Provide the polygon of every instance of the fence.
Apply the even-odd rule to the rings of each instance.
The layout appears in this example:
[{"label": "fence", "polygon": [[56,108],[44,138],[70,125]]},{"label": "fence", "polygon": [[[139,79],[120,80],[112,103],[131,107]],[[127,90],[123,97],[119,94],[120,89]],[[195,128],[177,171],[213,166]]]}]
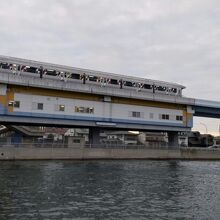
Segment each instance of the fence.
[{"label": "fence", "polygon": [[146,145],[140,144],[136,145],[116,144],[86,144],[83,146],[79,145],[81,144],[76,144],[68,145],[67,143],[63,142],[50,142],[44,143],[46,142],[39,143],[35,142],[23,143],[14,143],[0,142],[0,147],[8,147],[27,148],[90,148],[113,149],[177,149],[180,147],[178,146],[168,146],[163,144],[159,145]]}]

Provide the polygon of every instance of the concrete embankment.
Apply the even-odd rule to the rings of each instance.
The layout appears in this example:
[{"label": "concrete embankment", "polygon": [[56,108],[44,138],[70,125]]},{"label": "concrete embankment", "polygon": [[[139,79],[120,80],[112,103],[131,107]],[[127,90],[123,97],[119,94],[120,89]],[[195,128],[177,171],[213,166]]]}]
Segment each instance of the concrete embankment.
[{"label": "concrete embankment", "polygon": [[75,160],[98,159],[170,159],[203,160],[220,160],[220,150],[216,149],[192,148],[168,149],[114,149],[92,148],[28,148],[18,147],[20,148],[12,147],[0,147],[0,160],[29,160],[52,159],[71,159]]}]

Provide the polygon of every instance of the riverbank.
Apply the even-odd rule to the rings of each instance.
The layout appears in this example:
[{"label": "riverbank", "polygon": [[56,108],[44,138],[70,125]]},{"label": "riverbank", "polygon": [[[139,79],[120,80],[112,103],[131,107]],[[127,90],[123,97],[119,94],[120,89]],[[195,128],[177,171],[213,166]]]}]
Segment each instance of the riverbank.
[{"label": "riverbank", "polygon": [[133,149],[97,148],[35,148],[13,147],[0,147],[0,160],[41,160],[66,159],[79,160],[102,159],[162,159],[166,160],[168,159],[191,160],[220,160],[220,149],[191,148],[159,149]]}]

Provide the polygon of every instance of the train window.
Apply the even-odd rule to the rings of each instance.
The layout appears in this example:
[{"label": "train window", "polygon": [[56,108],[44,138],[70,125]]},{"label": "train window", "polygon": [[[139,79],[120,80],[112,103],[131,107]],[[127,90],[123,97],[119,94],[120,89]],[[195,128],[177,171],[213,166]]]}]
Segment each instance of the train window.
[{"label": "train window", "polygon": [[80,74],[72,73],[70,77],[70,78],[75,79],[80,79]]},{"label": "train window", "polygon": [[158,86],[157,89],[159,91],[166,91],[166,87],[160,86]]},{"label": "train window", "polygon": [[57,76],[57,74],[55,70],[49,70],[51,69],[47,70],[46,75]]},{"label": "train window", "polygon": [[27,72],[27,70],[31,67],[29,66],[23,66],[22,70],[25,72]]},{"label": "train window", "polygon": [[36,73],[37,68],[35,67],[26,66],[25,68],[25,72]]},{"label": "train window", "polygon": [[118,80],[114,79],[110,79],[110,82],[109,83],[114,85],[118,85]]},{"label": "train window", "polygon": [[177,93],[177,88],[172,88],[173,93]]},{"label": "train window", "polygon": [[143,87],[145,89],[152,89],[152,85],[148,84],[144,84]]},{"label": "train window", "polygon": [[98,77],[94,76],[89,76],[89,81],[97,82],[98,81]]},{"label": "train window", "polygon": [[133,83],[129,81],[124,81],[124,86],[132,87],[133,85]]},{"label": "train window", "polygon": [[7,63],[1,63],[1,68],[4,69],[9,69],[10,67],[11,66]]}]

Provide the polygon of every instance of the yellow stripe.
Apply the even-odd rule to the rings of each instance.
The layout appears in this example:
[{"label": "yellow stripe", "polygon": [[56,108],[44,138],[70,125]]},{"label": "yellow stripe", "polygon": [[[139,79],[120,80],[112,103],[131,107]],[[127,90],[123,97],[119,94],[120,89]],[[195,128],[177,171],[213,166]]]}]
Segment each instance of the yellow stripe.
[{"label": "yellow stripe", "polygon": [[7,96],[5,95],[0,95],[0,104],[4,106],[5,108],[7,105]]},{"label": "yellow stripe", "polygon": [[0,104],[1,104],[8,109],[9,112],[13,112],[13,108],[12,106],[8,106],[9,101],[14,101],[14,92],[12,91],[8,91],[6,95],[0,95]]},{"label": "yellow stripe", "polygon": [[[9,91],[7,94],[7,102],[12,101],[14,101],[14,92],[13,91]],[[13,112],[13,106],[8,106],[8,111],[11,112]],[[8,105],[8,103],[6,104]]]},{"label": "yellow stripe", "polygon": [[187,125],[187,111],[183,111],[183,123],[186,127]]},{"label": "yellow stripe", "polygon": [[[24,87],[20,86],[10,85],[10,91],[12,91],[16,93],[21,93],[37,95],[47,96],[63,98],[77,99],[95,101],[103,101],[104,95],[100,95],[76,92],[67,91],[53,90],[41,88],[28,87]],[[127,98],[116,97],[112,97],[112,103],[125,104],[140,106],[156,107],[160,108],[164,108],[180,110],[186,110],[186,105],[167,103],[152,101],[143,100]]]},{"label": "yellow stripe", "polygon": [[193,114],[191,113],[187,113],[187,121],[192,119],[193,118]]}]

